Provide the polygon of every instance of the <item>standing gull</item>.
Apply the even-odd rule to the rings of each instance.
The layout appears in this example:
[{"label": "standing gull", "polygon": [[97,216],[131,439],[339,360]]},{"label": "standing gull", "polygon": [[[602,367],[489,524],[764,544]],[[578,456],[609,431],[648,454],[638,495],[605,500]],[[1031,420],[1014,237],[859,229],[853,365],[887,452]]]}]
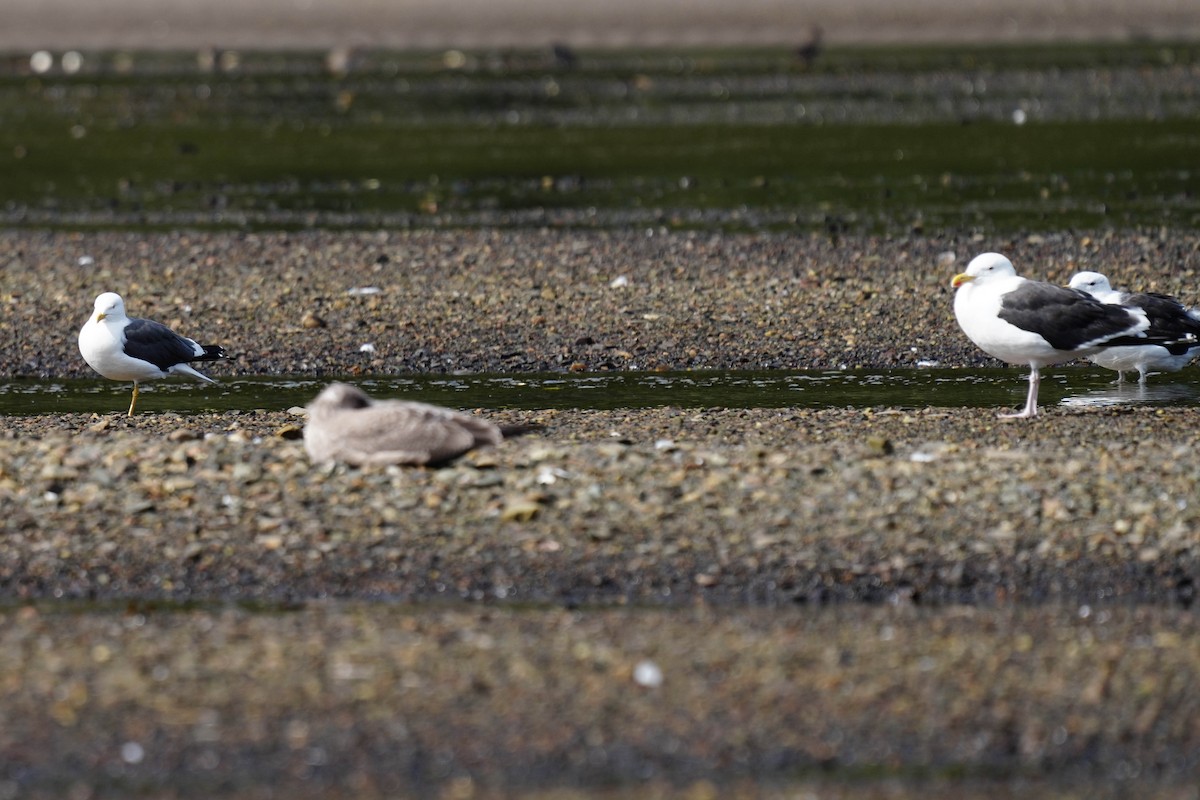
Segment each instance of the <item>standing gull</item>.
[{"label": "standing gull", "polygon": [[224,349],[215,345],[201,345],[190,339],[177,334],[161,323],[127,316],[122,298],[117,293],[107,292],[96,297],[93,313],[79,333],[79,349],[84,359],[92,369],[107,379],[133,382],[133,393],[127,416],[133,415],[138,395],[138,382],[165,377],[170,374],[182,374],[211,383],[217,382],[190,367],[187,362],[216,360],[225,357]]},{"label": "standing gull", "polygon": [[358,388],[344,383],[333,383],[326,387],[307,408],[308,418],[304,433],[305,448],[314,462],[340,461],[355,465],[387,464],[406,465],[432,465],[446,462],[474,448],[499,444],[503,438],[536,429],[537,425],[498,426],[480,417],[425,403],[393,400],[374,400]]},{"label": "standing gull", "polygon": [[1142,309],[1102,303],[1084,292],[1018,276],[1010,260],[999,253],[985,253],[975,257],[964,272],[953,277],[955,317],[965,334],[986,353],[1011,364],[1028,364],[1031,369],[1027,399],[1022,411],[1001,417],[1027,418],[1036,416],[1041,367],[1095,354],[1106,347],[1143,343],[1151,323]]},{"label": "standing gull", "polygon": [[1200,352],[1200,315],[1170,296],[1156,293],[1129,293],[1113,290],[1106,276],[1097,272],[1086,271],[1077,273],[1070,279],[1069,286],[1086,292],[1104,303],[1143,309],[1150,321],[1148,336],[1174,339],[1175,343],[1133,345],[1108,348],[1089,357],[1097,365],[1117,371],[1117,383],[1123,382],[1125,370],[1138,370],[1140,384],[1145,384],[1149,370],[1179,371]]}]

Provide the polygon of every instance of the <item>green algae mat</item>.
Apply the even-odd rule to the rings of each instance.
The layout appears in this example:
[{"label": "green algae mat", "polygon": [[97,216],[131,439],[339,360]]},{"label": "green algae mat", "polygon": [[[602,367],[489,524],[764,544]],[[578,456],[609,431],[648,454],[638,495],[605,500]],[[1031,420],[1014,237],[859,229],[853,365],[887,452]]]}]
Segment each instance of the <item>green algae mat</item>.
[{"label": "green algae mat", "polygon": [[501,225],[649,226],[894,233],[940,229],[1008,231],[1194,226],[1200,221],[1198,97],[1194,79],[1200,45],[1106,44],[1016,48],[832,49],[811,65],[783,50],[357,53],[164,53],[89,52],[38,73],[21,54],[0,60],[0,223],[10,227],[245,228],[348,228]]}]

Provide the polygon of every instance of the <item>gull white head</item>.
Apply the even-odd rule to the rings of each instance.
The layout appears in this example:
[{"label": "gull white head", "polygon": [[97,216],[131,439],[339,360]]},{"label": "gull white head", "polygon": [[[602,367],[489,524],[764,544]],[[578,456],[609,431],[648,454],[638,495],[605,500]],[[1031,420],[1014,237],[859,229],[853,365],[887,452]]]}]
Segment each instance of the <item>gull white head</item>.
[{"label": "gull white head", "polygon": [[109,318],[120,319],[126,316],[123,300],[118,294],[111,292],[106,292],[101,294],[96,298],[94,306],[94,318],[97,323]]},{"label": "gull white head", "polygon": [[1012,277],[1016,275],[1015,268],[1009,259],[1000,253],[988,252],[979,255],[972,259],[964,272],[954,276],[952,280],[952,287],[956,289],[964,284],[976,281],[999,277]]},{"label": "gull white head", "polygon": [[1068,287],[1084,291],[1094,296],[1106,295],[1113,292],[1109,281],[1103,274],[1090,271],[1085,271],[1074,274],[1069,282]]}]

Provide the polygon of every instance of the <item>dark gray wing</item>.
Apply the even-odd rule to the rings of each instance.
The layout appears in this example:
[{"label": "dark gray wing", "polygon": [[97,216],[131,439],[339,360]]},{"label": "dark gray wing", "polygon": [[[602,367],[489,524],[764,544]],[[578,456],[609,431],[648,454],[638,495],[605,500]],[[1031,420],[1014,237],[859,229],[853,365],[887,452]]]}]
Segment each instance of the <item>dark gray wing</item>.
[{"label": "dark gray wing", "polygon": [[1200,320],[1192,316],[1184,305],[1170,296],[1157,293],[1135,293],[1122,296],[1122,305],[1143,309],[1150,321],[1150,327],[1146,333],[1151,338],[1171,340],[1175,343],[1162,345],[1175,355],[1181,355],[1194,347],[1200,346]]},{"label": "dark gray wing", "polygon": [[199,347],[195,342],[177,334],[161,323],[146,319],[132,318],[123,331],[125,337],[124,352],[131,357],[146,361],[165,371],[175,365],[196,360],[200,355],[197,351]]},{"label": "dark gray wing", "polygon": [[1003,296],[999,313],[1000,318],[1021,329],[1040,335],[1056,349],[1068,352],[1098,345],[1147,344],[1147,338],[1137,335],[1139,319],[1129,310],[1117,305],[1106,305],[1085,292],[1036,281],[1028,281]]}]

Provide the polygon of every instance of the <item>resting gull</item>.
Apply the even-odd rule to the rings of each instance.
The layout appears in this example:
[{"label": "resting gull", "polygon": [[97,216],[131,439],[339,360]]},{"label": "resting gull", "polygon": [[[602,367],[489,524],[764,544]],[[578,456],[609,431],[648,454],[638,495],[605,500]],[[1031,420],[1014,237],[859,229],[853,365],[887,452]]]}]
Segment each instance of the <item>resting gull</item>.
[{"label": "resting gull", "polygon": [[188,362],[217,360],[225,357],[224,349],[215,345],[201,345],[190,339],[177,334],[161,323],[127,316],[122,298],[117,293],[107,292],[96,297],[93,313],[79,333],[79,350],[90,367],[104,377],[112,380],[133,382],[133,392],[128,415],[133,415],[138,395],[138,382],[166,377],[171,374],[180,374],[211,383],[215,381],[189,366]]},{"label": "resting gull", "polygon": [[1070,279],[1069,286],[1086,292],[1104,303],[1139,308],[1146,313],[1150,322],[1148,336],[1175,339],[1174,344],[1148,344],[1110,347],[1089,357],[1097,365],[1116,371],[1118,375],[1117,382],[1123,382],[1125,370],[1138,370],[1140,384],[1144,384],[1150,370],[1178,372],[1200,352],[1200,315],[1170,296],[1156,293],[1129,293],[1113,290],[1106,276],[1097,272],[1085,271],[1077,273]]},{"label": "resting gull", "polygon": [[304,433],[304,443],[310,458],[316,462],[343,462],[355,465],[393,464],[398,465],[434,465],[448,461],[474,448],[499,444],[504,438],[537,429],[537,425],[498,426],[483,418],[437,406],[418,402],[393,400],[374,400],[361,390],[346,383],[334,383],[324,388],[308,407],[308,419]]},{"label": "resting gull", "polygon": [[986,353],[1011,364],[1030,365],[1029,390],[1024,408],[1020,412],[1000,416],[1022,418],[1036,417],[1041,367],[1095,354],[1106,347],[1144,343],[1150,322],[1144,310],[1103,303],[1084,292],[1018,276],[1010,260],[999,253],[985,253],[975,257],[964,272],[953,277],[955,317],[965,334]]}]

